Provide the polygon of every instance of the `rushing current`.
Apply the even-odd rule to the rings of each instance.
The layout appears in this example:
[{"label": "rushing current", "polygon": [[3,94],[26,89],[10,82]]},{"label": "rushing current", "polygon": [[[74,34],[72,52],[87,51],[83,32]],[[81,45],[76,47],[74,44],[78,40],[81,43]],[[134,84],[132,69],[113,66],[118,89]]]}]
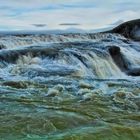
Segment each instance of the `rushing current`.
[{"label": "rushing current", "polygon": [[140,34],[138,26],[133,25],[127,23],[120,26],[111,31],[102,33],[91,33],[41,34],[15,34],[11,35],[9,34],[0,36],[0,139],[5,140],[63,140],[87,140],[136,140],[140,139],[140,41]]}]

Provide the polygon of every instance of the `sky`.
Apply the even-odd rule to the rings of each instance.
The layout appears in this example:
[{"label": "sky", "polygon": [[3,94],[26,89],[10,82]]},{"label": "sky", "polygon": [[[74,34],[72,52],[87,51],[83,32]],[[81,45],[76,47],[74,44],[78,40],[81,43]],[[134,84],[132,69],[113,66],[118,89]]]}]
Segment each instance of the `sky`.
[{"label": "sky", "polygon": [[139,18],[140,12],[140,0],[0,0],[0,31],[11,30],[44,30],[67,29],[76,29],[90,30],[106,28],[116,26],[122,22],[130,20]]}]

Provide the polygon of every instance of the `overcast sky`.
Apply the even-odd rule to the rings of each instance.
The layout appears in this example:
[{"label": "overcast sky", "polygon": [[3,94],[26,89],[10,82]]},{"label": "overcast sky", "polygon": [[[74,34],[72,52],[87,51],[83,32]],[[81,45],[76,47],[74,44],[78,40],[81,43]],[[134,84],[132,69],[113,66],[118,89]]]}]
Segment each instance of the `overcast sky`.
[{"label": "overcast sky", "polygon": [[46,29],[50,30],[54,29],[58,29],[77,28],[90,30],[88,29],[94,29],[105,28],[113,25],[120,24],[121,22],[133,19],[139,18],[140,12],[140,0],[0,0],[0,30],[17,30]]}]

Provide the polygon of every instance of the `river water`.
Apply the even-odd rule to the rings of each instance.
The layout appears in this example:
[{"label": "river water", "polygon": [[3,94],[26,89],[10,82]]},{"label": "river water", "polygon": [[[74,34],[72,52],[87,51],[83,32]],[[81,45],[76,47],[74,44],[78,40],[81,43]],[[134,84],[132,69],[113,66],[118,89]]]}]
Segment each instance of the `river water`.
[{"label": "river water", "polygon": [[115,47],[119,48],[122,55],[125,61],[122,65],[126,65],[130,68],[140,68],[140,46],[139,42],[130,40],[118,34],[103,33],[91,34],[70,34],[54,34],[22,35],[6,35],[0,36],[0,138],[3,140],[21,139],[26,140],[63,140],[83,140],[87,139],[92,140],[136,140],[140,139],[140,77],[136,74],[128,74],[117,62],[116,58],[110,54],[109,49]]}]

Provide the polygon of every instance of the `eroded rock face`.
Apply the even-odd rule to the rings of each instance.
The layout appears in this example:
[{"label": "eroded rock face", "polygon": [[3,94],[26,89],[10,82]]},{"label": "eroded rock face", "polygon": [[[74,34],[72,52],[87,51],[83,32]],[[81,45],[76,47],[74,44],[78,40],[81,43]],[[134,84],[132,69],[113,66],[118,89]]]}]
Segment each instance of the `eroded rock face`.
[{"label": "eroded rock face", "polygon": [[108,50],[112,58],[118,67],[123,71],[129,70],[128,69],[128,67],[126,61],[121,53],[120,48],[117,46],[110,46]]},{"label": "eroded rock face", "polygon": [[136,19],[138,20],[134,20],[126,22],[118,26],[112,30],[108,32],[114,33],[118,33],[128,38],[130,38],[134,40],[140,41],[140,19]]},{"label": "eroded rock face", "polygon": [[109,46],[109,50],[108,48],[109,53],[116,64],[121,70],[121,71],[125,72],[127,75],[136,76],[140,76],[140,67],[136,68],[130,67],[129,64],[129,60],[126,60],[122,53],[121,54],[121,50],[120,47],[116,46]]},{"label": "eroded rock face", "polygon": [[[127,75],[136,76],[140,76],[140,68],[134,68],[133,65],[129,66],[129,62],[130,60],[125,58],[121,52],[120,47],[116,46],[109,46],[109,50],[108,48],[109,53],[116,64],[121,70],[122,71],[126,73]],[[124,23],[118,26],[110,31],[107,31],[107,33],[116,33],[120,34],[129,39],[131,39],[135,41],[140,41],[140,19],[136,19],[138,20],[132,20]]]}]

